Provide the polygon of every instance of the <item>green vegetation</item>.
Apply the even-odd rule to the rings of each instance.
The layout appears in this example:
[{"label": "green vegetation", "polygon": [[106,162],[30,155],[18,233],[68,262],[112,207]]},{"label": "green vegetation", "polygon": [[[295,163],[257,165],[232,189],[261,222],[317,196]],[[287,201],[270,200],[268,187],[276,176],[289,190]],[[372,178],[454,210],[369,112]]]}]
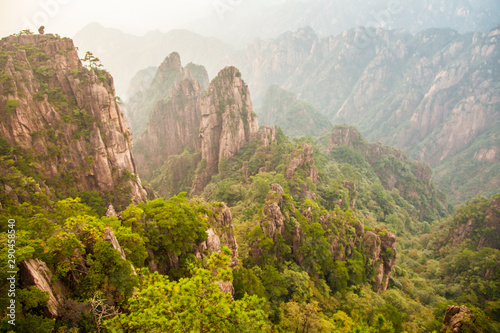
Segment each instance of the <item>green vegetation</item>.
[{"label": "green vegetation", "polygon": [[[45,263],[53,275],[48,284],[60,287],[60,315],[53,320],[47,316],[49,293],[17,280],[16,332],[30,332],[364,332],[439,332],[447,305],[467,305],[475,317],[462,326],[473,332],[498,332],[500,328],[500,281],[499,196],[475,198],[452,213],[443,195],[432,185],[429,167],[409,160],[401,151],[368,142],[352,127],[336,126],[331,134],[313,138],[290,139],[277,127],[274,139],[264,145],[259,136],[252,137],[233,158],[223,159],[200,197],[186,197],[195,176],[207,169],[207,161],[189,150],[171,158],[153,174],[152,188],[166,197],[131,204],[131,185],[138,177],[115,166],[111,171],[115,186],[112,191],[101,193],[81,185],[95,162],[91,145],[79,166],[66,162],[74,144],[89,143],[92,130],[103,126],[86,105],[77,106],[75,98],[65,94],[43,51],[31,45],[24,46],[29,64],[40,86],[38,98],[47,99],[61,117],[61,123],[31,133],[32,141],[42,144],[46,152],[24,149],[0,138],[0,279],[6,280],[9,269],[9,219],[16,220],[16,265],[20,270],[25,260],[36,259]],[[88,67],[72,71],[70,75],[80,79],[82,90],[93,80],[110,83],[95,57],[87,53]],[[4,291],[0,295],[0,332],[12,330],[6,315],[9,299]],[[5,98],[1,116],[12,117],[5,109],[21,107],[19,101]],[[109,202],[114,204],[119,217],[104,217]],[[216,80],[234,79],[236,69],[230,68]],[[45,165],[54,165],[59,177],[48,177]],[[220,106],[234,105],[235,100],[221,98]],[[1,73],[4,86],[15,79]],[[245,120],[249,110],[241,110]],[[0,62],[8,57],[1,53]]]}]

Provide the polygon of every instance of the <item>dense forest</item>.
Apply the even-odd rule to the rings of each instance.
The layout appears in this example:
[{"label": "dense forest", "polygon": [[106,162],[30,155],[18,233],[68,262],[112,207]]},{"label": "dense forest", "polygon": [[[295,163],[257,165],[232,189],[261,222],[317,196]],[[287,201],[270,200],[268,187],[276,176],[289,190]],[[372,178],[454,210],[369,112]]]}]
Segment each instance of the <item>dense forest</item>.
[{"label": "dense forest", "polygon": [[[181,117],[186,111],[201,112],[198,136],[186,139],[187,143],[153,166],[143,178],[132,154],[132,139],[113,89],[113,79],[90,52],[81,63],[71,40],[49,35],[33,35],[26,32],[0,41],[0,253],[0,278],[5,282],[16,271],[16,282],[0,286],[1,332],[256,332],[451,332],[459,326],[460,332],[498,332],[500,328],[500,195],[475,198],[454,208],[432,181],[432,173],[428,165],[409,159],[403,151],[367,141],[352,125],[337,125],[318,136],[288,137],[279,126],[254,128],[257,120],[242,73],[233,67],[223,69],[206,88],[195,82],[198,75],[186,75],[174,86],[172,95],[153,107],[146,133],[152,133],[162,116],[189,127],[189,121]],[[15,326],[12,316],[10,289],[15,289]],[[460,312],[459,322],[450,320],[452,308]],[[148,137],[144,135],[139,143],[147,147]]]}]

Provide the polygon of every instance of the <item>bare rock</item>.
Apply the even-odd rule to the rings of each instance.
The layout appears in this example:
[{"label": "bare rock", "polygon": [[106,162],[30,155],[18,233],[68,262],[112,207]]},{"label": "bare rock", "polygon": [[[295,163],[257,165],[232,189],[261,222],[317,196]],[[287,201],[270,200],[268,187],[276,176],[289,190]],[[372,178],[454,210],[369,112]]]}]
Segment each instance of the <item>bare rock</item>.
[{"label": "bare rock", "polygon": [[455,306],[451,305],[447,307],[442,327],[440,332],[451,332],[455,333],[466,332],[470,332],[470,330],[464,330],[463,324],[470,323],[474,316],[471,312],[470,309],[465,306]]},{"label": "bare rock", "polygon": [[[107,228],[106,228],[104,232],[104,235],[103,240],[111,243],[112,247],[120,254],[123,260],[126,260],[126,256],[124,251],[121,247],[116,237],[111,229]],[[136,272],[134,267],[131,263],[131,268],[134,275],[136,275]]]},{"label": "bare rock", "polygon": [[106,214],[106,217],[118,217],[118,215],[115,210],[114,206],[111,203],[108,207]]},{"label": "bare rock", "polygon": [[206,166],[202,173],[196,176],[192,188],[191,194],[199,194],[210,179],[218,170],[218,166],[221,161],[233,157],[246,142],[258,132],[258,125],[257,118],[254,113],[248,87],[241,78],[241,73],[235,67],[227,67],[220,71],[217,77],[211,82],[206,95],[203,96],[201,103],[201,119],[199,133],[201,140],[201,148],[202,160],[206,161]]},{"label": "bare rock", "polygon": [[37,259],[28,259],[21,262],[19,274],[20,274],[20,283],[23,288],[26,288],[30,286],[34,286],[43,291],[47,292],[49,296],[49,300],[46,307],[47,315],[53,318],[61,317],[61,312],[65,302],[66,296],[66,289],[60,281],[53,283],[51,281],[52,277],[52,273],[44,262]]},{"label": "bare rock", "polygon": [[313,146],[302,142],[302,145],[296,148],[292,153],[289,161],[288,166],[286,173],[286,178],[291,179],[297,168],[304,167],[306,168],[307,175],[311,178],[313,182],[317,182],[319,174],[314,162],[313,150]]},{"label": "bare rock", "polygon": [[[137,175],[135,160],[132,154],[132,139],[120,106],[115,97],[113,78],[108,73],[104,73],[98,78],[93,71],[83,66],[71,39],[61,38],[50,34],[36,35],[10,36],[0,40],[0,50],[7,50],[15,51],[15,55],[6,58],[5,72],[12,77],[10,93],[0,95],[0,105],[7,99],[14,100],[19,104],[12,113],[6,114],[0,125],[0,135],[11,145],[16,145],[23,149],[36,151],[39,158],[34,162],[35,168],[47,178],[57,178],[64,174],[72,174],[75,179],[74,186],[79,190],[97,191],[102,194],[112,192],[122,182],[121,177],[126,173]],[[126,193],[135,203],[146,200],[146,193],[142,187],[140,178],[128,181],[131,188],[130,193]],[[47,73],[45,78],[52,90],[58,92],[58,102],[46,94],[37,74],[41,70]],[[46,57],[27,57],[27,52],[32,52],[35,47],[49,59],[44,63],[37,59]],[[47,149],[57,139],[57,151]],[[59,102],[67,104],[65,112],[61,107]]]}]

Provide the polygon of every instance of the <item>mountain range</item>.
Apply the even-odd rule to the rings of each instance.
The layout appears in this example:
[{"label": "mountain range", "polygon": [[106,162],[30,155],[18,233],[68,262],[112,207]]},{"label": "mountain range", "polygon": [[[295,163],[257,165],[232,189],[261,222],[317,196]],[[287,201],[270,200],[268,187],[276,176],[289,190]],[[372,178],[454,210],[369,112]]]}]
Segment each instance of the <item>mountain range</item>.
[{"label": "mountain range", "polygon": [[[168,53],[156,69],[148,68],[135,75],[131,98],[123,110],[114,88],[114,78],[90,52],[80,60],[72,40],[55,35],[24,32],[0,39],[0,279],[7,280],[16,295],[1,293],[0,327],[25,332],[163,331],[244,332],[415,332],[440,331],[498,332],[500,295],[499,194],[487,198],[479,196],[454,209],[442,191],[435,187],[428,164],[410,159],[404,151],[365,139],[354,126],[327,123],[328,115],[298,93],[273,84],[267,91],[261,106],[271,122],[279,122],[282,116],[312,118],[305,122],[298,120],[285,130],[304,132],[292,139],[276,126],[258,126],[258,116],[253,110],[253,92],[242,69],[231,66],[221,68],[210,82],[205,67],[193,64],[182,65],[180,53]],[[302,39],[297,55],[275,52],[272,60],[258,59],[254,63],[265,63],[262,73],[256,67],[249,75],[267,82],[274,70],[281,81],[295,63],[306,61],[299,53],[307,49],[314,32],[310,29],[284,35],[280,48]],[[480,61],[461,71],[474,77],[488,72],[496,55],[496,31],[464,37],[463,44]],[[408,52],[387,53],[375,48],[365,57],[367,62],[358,75],[368,80],[375,76],[377,65],[406,58]],[[414,61],[428,65],[443,48],[439,36],[456,37],[456,32],[442,32],[414,37],[421,42],[439,46]],[[468,76],[448,67],[441,69],[427,94],[438,92]],[[479,112],[493,115],[496,101],[487,93],[480,93]],[[143,128],[134,140],[126,118]],[[387,39],[398,37],[402,48],[406,33],[383,32]],[[420,66],[423,77],[433,78],[433,67]],[[494,126],[477,137],[486,142],[495,132]],[[477,159],[488,160],[494,154],[487,150],[477,152]],[[276,41],[269,41],[262,54],[272,53]],[[294,81],[296,87],[314,85],[312,79],[306,82]],[[373,98],[368,89],[355,101]],[[325,48],[325,39],[312,43]],[[412,71],[411,61],[404,61],[405,67]],[[318,76],[321,85],[329,78]],[[350,89],[356,92],[358,81]]]},{"label": "mountain range", "polygon": [[[454,203],[460,203],[478,194],[492,195],[497,192],[500,185],[498,177],[498,127],[499,113],[498,36],[500,30],[497,26],[485,34],[477,32],[464,34],[448,29],[429,29],[413,35],[401,30],[377,30],[370,35],[365,28],[346,30],[341,35],[319,38],[312,28],[303,28],[266,41],[254,40],[239,51],[218,41],[211,49],[215,53],[206,53],[198,42],[202,37],[191,34],[195,42],[189,44],[194,48],[179,55],[183,58],[206,66],[209,76],[216,69],[230,64],[238,67],[246,78],[258,113],[266,124],[283,126],[279,119],[287,119],[288,109],[278,116],[266,106],[272,98],[277,98],[277,89],[268,91],[271,86],[278,86],[296,95],[298,99],[310,104],[317,112],[307,112],[299,117],[304,124],[322,114],[328,123],[353,123],[369,140],[378,141],[403,149],[413,158],[429,163],[435,172],[434,179]],[[105,44],[86,44],[84,36],[88,35],[85,28],[79,36],[85,47],[106,48]],[[127,59],[117,50],[116,55],[108,60],[117,64]],[[117,33],[101,27],[102,34],[111,33],[119,40]],[[171,42],[168,47],[182,49],[180,42]],[[313,132],[303,133],[319,135],[320,127]],[[109,56],[106,50],[101,58]],[[259,114],[263,109],[267,115]]]}]

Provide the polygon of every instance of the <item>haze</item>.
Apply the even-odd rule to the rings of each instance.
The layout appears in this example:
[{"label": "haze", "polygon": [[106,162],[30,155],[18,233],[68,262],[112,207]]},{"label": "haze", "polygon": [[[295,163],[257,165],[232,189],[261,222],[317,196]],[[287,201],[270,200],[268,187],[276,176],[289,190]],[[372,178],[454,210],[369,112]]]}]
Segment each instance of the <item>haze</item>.
[{"label": "haze", "polygon": [[[151,30],[158,30],[167,31],[174,28],[179,27],[199,18],[214,16],[216,12],[214,0],[198,0],[168,1],[160,0],[132,1],[110,0],[104,1],[90,0],[86,1],[68,0],[24,0],[18,1],[0,0],[0,35],[4,36],[19,32],[20,30],[29,28],[33,30],[43,24],[46,28],[46,32],[71,37],[86,25],[92,22],[98,22],[105,26],[119,29],[125,32],[137,35],[141,35]],[[252,6],[262,6],[265,1],[252,1]],[[242,1],[231,1],[235,3]],[[270,1],[276,3],[281,1]]]}]

